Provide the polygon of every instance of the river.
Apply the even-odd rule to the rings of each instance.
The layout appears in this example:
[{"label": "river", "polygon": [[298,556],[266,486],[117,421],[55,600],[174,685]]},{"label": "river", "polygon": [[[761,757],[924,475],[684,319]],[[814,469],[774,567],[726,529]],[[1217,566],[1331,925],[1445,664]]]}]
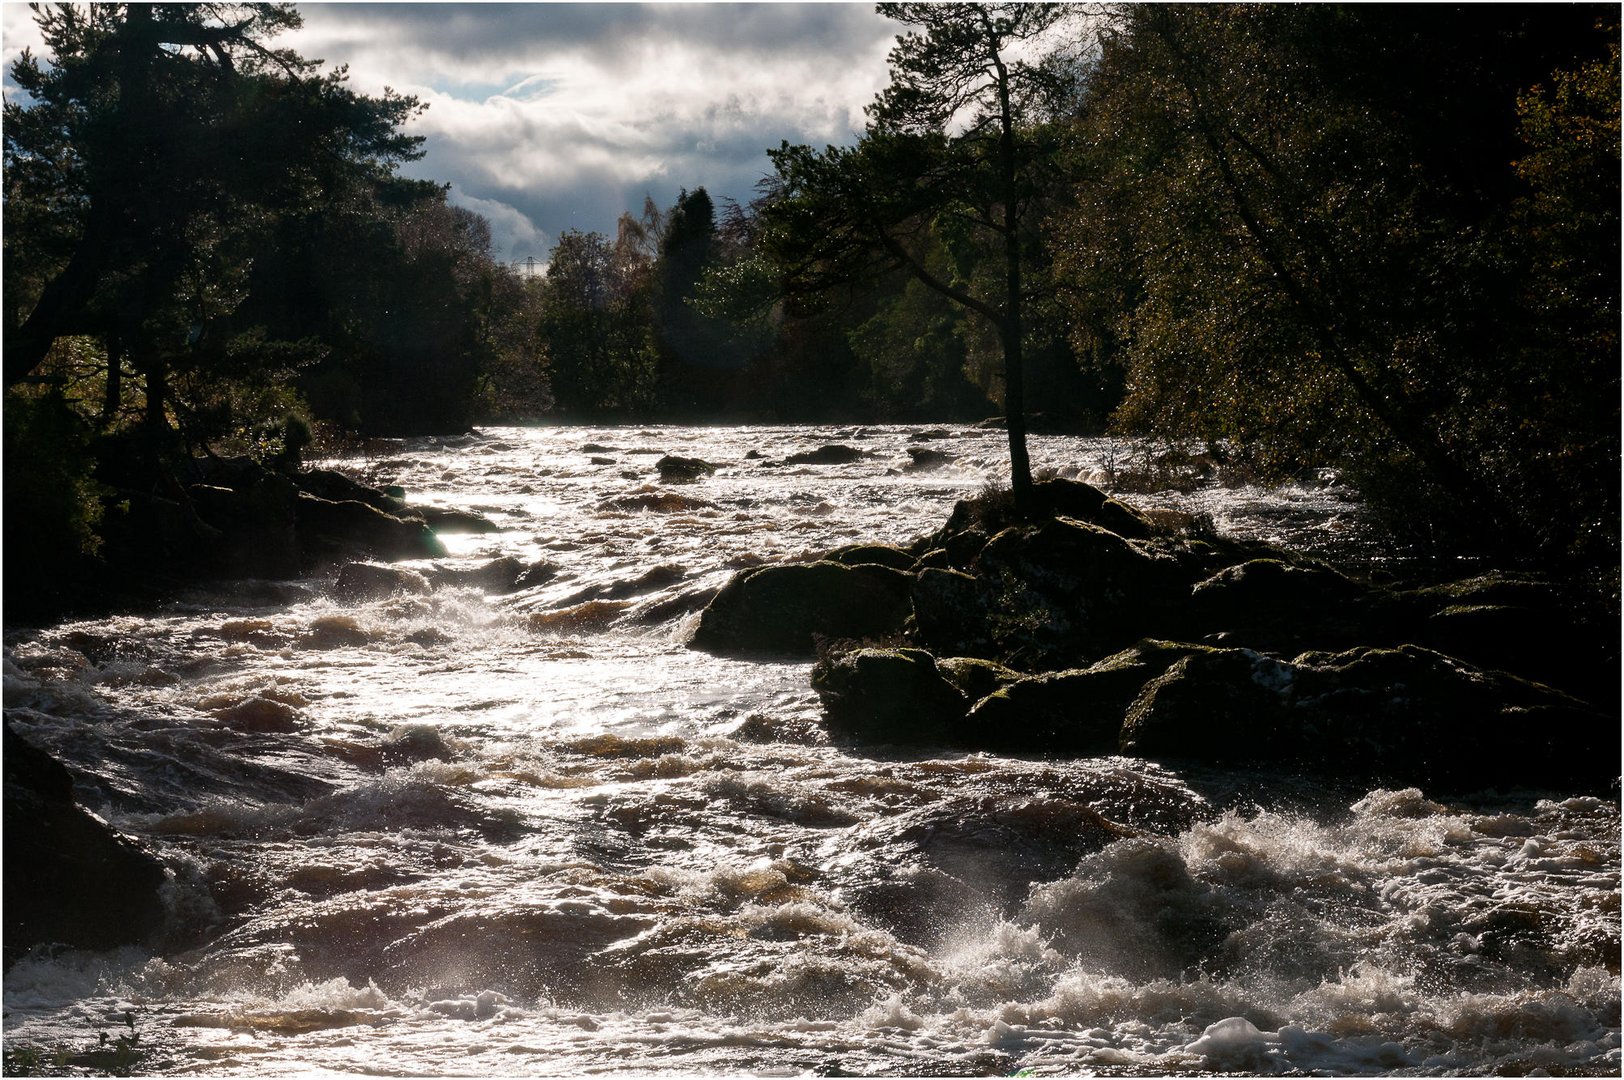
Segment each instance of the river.
[{"label": "river", "polygon": [[[409,440],[337,465],[372,482],[402,484],[413,501],[481,513],[501,530],[449,538],[433,592],[354,602],[323,578],[192,591],[156,612],[7,632],[4,697],[12,724],[78,772],[80,799],[161,857],[172,873],[170,934],[162,950],[29,957],[5,974],[6,1047],[85,1047],[136,1032],[136,1072],[209,1075],[906,1074],[1148,1074],[1225,1071],[1411,1075],[1620,1073],[1619,804],[1569,791],[1503,791],[1451,798],[1416,790],[1345,790],[1318,780],[1172,768],[1126,758],[1055,760],[834,746],[823,732],[806,665],[722,660],[684,647],[700,599],[742,566],[805,557],[857,540],[903,542],[937,527],[958,498],[998,478],[1006,457],[1000,430],[884,428],[488,428],[459,438]],[[1270,491],[1222,487],[1130,501],[1209,514],[1218,529],[1344,556],[1372,555],[1355,503],[1331,485]],[[1035,436],[1034,466],[1098,480],[1126,454],[1111,440]],[[447,576],[506,554],[539,568],[529,589],[498,597]],[[702,458],[719,469],[694,484],[660,484],[653,464],[663,453]],[[866,452],[851,464],[782,466],[782,458],[832,442]],[[910,446],[946,451],[953,463],[927,472],[908,469]]]}]

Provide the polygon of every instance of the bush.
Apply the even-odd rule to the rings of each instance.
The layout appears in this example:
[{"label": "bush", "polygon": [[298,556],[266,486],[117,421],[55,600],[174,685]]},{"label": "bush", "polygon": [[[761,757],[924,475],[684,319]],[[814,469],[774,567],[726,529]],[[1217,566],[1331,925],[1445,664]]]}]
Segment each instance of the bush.
[{"label": "bush", "polygon": [[59,602],[83,579],[94,564],[101,542],[97,532],[102,512],[99,487],[91,478],[92,460],[87,428],[58,392],[31,386],[8,391],[4,405],[4,555],[8,616]]}]

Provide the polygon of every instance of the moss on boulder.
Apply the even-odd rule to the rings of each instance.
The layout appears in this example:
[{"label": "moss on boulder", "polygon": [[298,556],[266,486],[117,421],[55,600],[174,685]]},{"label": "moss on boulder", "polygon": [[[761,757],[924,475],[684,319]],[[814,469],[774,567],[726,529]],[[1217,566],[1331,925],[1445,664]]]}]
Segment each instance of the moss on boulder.
[{"label": "moss on boulder", "polygon": [[864,638],[885,636],[901,631],[910,611],[909,593],[913,575],[875,564],[848,566],[829,561],[761,567],[738,574],[706,605],[689,646],[720,655],[812,658],[818,638]]}]

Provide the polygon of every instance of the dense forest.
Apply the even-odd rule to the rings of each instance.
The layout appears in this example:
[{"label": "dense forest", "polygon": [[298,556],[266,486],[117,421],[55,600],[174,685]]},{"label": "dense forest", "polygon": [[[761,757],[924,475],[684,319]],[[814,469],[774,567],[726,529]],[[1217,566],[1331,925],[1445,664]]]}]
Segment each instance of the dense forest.
[{"label": "dense forest", "polygon": [[610,419],[675,422],[1007,419],[1015,497],[1031,487],[1024,433],[1048,425],[1155,438],[1266,482],[1337,468],[1405,539],[1442,551],[1491,549],[1617,582],[1619,443],[1619,24],[1614,6],[880,5],[900,25],[890,80],[853,145],[770,149],[754,199],[719,203],[702,186],[622,215],[614,234],[566,231],[534,280],[496,260],[488,223],[398,169],[421,155],[414,98],[356,94],[344,77],[273,43],[300,18],[288,4],[97,4],[38,11],[49,54],[19,59],[4,116],[6,581],[62,579],[150,554],[151,508],[161,501],[188,528],[193,463],[241,456],[289,472],[314,440],[452,432],[480,422]]}]

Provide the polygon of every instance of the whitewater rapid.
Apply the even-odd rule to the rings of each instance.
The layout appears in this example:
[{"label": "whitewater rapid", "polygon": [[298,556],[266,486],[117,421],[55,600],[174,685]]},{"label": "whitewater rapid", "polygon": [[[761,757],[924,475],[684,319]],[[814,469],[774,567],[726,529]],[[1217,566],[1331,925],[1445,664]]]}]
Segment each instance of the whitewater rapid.
[{"label": "whitewater rapid", "polygon": [[[703,599],[737,570],[862,541],[905,542],[940,525],[955,500],[1000,478],[1002,431],[887,428],[492,428],[454,439],[407,440],[330,466],[405,489],[412,501],[484,514],[499,531],[446,537],[450,556],[417,564],[434,589],[361,601],[338,594],[335,575],[192,590],[158,611],[6,632],[7,720],[76,771],[79,799],[160,856],[171,874],[169,933],[158,952],[35,954],[5,973],[4,1046],[73,1054],[134,1033],[136,1072],[203,1075],[920,1074],[1287,1072],[1426,1075],[1620,1073],[1619,804],[1578,791],[1369,791],[1312,778],[1173,768],[1127,758],[1047,760],[830,743],[804,665],[717,659],[683,644]],[[1274,490],[1217,487],[1129,500],[1208,516],[1221,531],[1353,558],[1374,555],[1355,502],[1333,484]],[[1126,452],[1110,439],[1035,437],[1034,465],[1068,476],[1106,480]],[[505,555],[535,570],[531,587],[496,597],[460,575]],[[654,464],[664,453],[704,459],[718,470],[695,484],[661,484]],[[836,442],[865,452],[844,465],[778,465],[784,457]],[[925,445],[953,458],[939,469],[912,470],[907,450]]]}]

